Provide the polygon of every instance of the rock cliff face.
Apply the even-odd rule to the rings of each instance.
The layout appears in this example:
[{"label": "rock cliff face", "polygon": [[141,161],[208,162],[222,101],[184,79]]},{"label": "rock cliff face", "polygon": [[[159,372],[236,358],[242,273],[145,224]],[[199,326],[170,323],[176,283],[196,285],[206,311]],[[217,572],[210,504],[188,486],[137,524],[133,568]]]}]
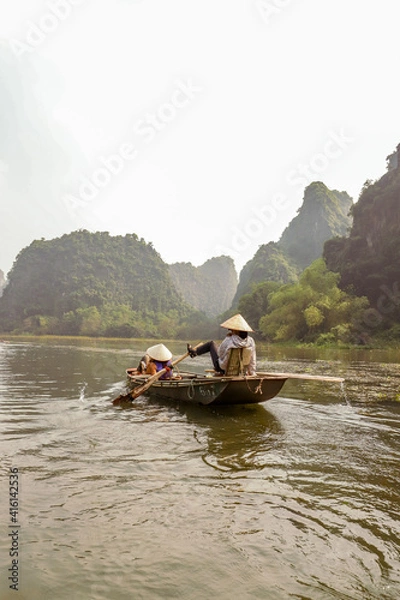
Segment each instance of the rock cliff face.
[{"label": "rock cliff face", "polygon": [[295,217],[284,231],[278,243],[281,250],[290,258],[301,272],[315,260],[321,257],[324,244],[327,240],[339,236],[345,236],[352,223],[349,213],[352,206],[352,198],[345,192],[339,192],[335,190],[330,190],[321,182],[314,182],[305,189],[303,204]]},{"label": "rock cliff face", "polygon": [[277,243],[272,242],[261,246],[253,258],[243,268],[240,274],[238,289],[232,305],[236,306],[241,296],[251,291],[255,284],[265,281],[274,281],[280,283],[290,283],[296,281],[300,273],[315,260],[322,255],[324,244],[328,239],[345,234],[351,224],[351,218],[349,214],[352,204],[352,199],[347,193],[330,190],[321,182],[314,182],[305,189],[304,200],[298,214],[290,223]]},{"label": "rock cliff face", "polygon": [[366,181],[358,201],[353,208],[353,224],[348,237],[330,240],[325,244],[324,255],[328,268],[341,274],[341,287],[346,288],[351,287],[357,295],[366,295],[372,304],[379,302],[384,290],[389,290],[388,297],[392,294],[393,314],[400,303],[399,294],[395,291],[399,289],[400,275],[400,170],[398,160],[393,159],[395,153],[388,157],[388,172],[375,182]]},{"label": "rock cliff face", "polygon": [[224,256],[213,258],[207,261],[202,265],[198,267],[194,267],[191,263],[175,263],[169,266],[170,274],[175,287],[187,303],[211,317],[220,314],[228,309],[231,305],[237,286],[237,276],[233,261],[230,257]]},{"label": "rock cliff face", "polygon": [[297,269],[293,263],[279,247],[277,243],[271,242],[260,247],[254,257],[244,266],[241,272],[238,287],[233,302],[233,306],[236,306],[242,296],[252,291],[252,288],[257,284],[266,281],[272,281],[280,283],[291,283],[297,281]]}]

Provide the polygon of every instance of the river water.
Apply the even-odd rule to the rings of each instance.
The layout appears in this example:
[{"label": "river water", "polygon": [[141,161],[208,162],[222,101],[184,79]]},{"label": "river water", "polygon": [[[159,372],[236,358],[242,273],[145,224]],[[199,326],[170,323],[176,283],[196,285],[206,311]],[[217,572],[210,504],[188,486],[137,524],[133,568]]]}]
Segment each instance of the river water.
[{"label": "river water", "polygon": [[[32,600],[232,599],[301,600],[397,600],[400,596],[400,448],[400,352],[281,350],[258,344],[258,370],[293,371],[346,377],[346,385],[296,380],[286,383],[279,396],[263,404],[245,407],[219,408],[163,404],[140,397],[129,410],[113,406],[111,401],[123,388],[125,367],[136,365],[148,341],[37,339],[0,342],[0,446],[1,468],[0,493],[0,598]],[[211,366],[206,355],[182,364],[200,371]],[[11,494],[18,476],[18,513],[9,513]],[[185,351],[185,343],[167,343],[176,357]],[[18,564],[12,568],[11,548],[18,550]],[[13,573],[19,590],[10,589]]]}]

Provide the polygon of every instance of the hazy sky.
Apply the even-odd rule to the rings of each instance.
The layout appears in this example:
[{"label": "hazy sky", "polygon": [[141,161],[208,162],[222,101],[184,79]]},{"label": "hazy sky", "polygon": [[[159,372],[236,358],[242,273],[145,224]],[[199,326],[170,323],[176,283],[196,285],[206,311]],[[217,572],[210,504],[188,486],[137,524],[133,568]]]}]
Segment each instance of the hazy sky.
[{"label": "hazy sky", "polygon": [[398,53],[397,43],[400,6],[397,0],[119,0],[23,0],[13,3],[2,0],[0,7],[0,90],[3,114],[0,118],[0,268],[7,272],[18,251],[38,237],[54,237],[78,228],[107,231],[113,234],[134,233],[152,243],[166,262],[189,261],[197,265],[216,255],[231,254],[239,270],[261,244],[277,240],[302,203],[305,186],[318,179],[333,189],[346,190],[356,201],[365,180],[379,178],[386,170],[386,157],[400,143],[399,118]]}]

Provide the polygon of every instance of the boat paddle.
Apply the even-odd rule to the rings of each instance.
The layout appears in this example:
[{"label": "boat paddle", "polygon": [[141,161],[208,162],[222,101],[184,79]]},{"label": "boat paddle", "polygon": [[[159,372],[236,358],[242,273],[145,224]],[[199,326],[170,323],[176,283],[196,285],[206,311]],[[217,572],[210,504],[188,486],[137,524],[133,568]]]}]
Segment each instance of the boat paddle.
[{"label": "boat paddle", "polygon": [[262,372],[260,373],[256,373],[260,376],[273,377],[284,377],[288,379],[305,379],[310,380],[332,382],[341,383],[345,381],[344,378],[325,376],[310,375],[306,374],[296,373],[278,373],[272,372],[270,373]]},{"label": "boat paddle", "polygon": [[[125,402],[135,400],[138,396],[142,394],[150,388],[154,382],[158,380],[162,375],[168,371],[168,368],[163,368],[155,374],[148,378],[146,382],[123,396],[122,394],[113,400],[113,405],[118,405]],[[191,353],[188,352],[171,362],[171,366],[174,366],[189,356]],[[202,344],[200,343],[193,348],[195,349]]]}]

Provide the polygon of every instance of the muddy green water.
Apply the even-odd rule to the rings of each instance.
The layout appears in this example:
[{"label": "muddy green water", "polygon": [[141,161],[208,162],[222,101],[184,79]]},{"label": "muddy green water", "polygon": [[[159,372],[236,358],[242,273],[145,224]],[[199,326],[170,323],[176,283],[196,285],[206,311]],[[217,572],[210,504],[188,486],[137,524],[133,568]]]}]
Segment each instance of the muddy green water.
[{"label": "muddy green water", "polygon": [[[135,365],[148,344],[144,341],[27,340],[0,343],[0,599],[37,600],[230,599],[303,600],[397,600],[400,596],[400,402],[400,352],[281,350],[258,345],[258,370],[294,371],[346,377],[346,385],[298,381],[287,382],[279,396],[259,406],[219,408],[161,404],[140,397],[130,409],[113,408],[111,401],[123,387],[125,367]],[[10,510],[10,468],[18,469],[18,514],[14,524]],[[18,550],[18,591],[10,589],[11,548]],[[184,368],[208,369],[208,357],[185,361]],[[184,352],[185,343],[168,343],[175,356]]]}]

